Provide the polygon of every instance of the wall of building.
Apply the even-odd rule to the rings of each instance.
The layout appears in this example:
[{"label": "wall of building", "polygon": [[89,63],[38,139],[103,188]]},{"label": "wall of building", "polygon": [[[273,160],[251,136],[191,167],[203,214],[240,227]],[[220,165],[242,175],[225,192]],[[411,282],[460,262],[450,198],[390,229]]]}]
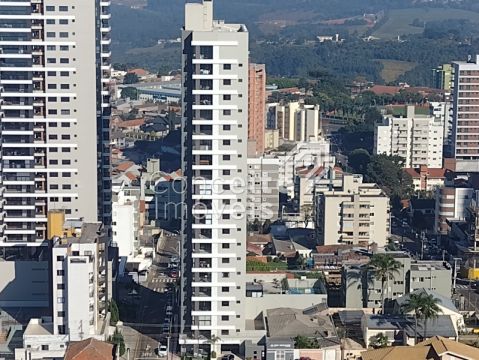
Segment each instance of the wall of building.
[{"label": "wall of building", "polygon": [[17,307],[49,307],[51,302],[49,266],[48,261],[0,261],[0,308]]}]

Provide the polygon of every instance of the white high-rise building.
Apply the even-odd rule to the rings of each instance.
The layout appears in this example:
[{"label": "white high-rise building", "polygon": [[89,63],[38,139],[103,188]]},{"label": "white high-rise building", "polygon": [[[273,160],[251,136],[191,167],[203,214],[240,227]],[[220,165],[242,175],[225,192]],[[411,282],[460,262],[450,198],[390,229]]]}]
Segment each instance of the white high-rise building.
[{"label": "white high-rise building", "polygon": [[54,209],[63,209],[69,219],[83,219],[90,222],[101,221],[107,225],[111,223],[111,194],[109,132],[110,104],[110,24],[109,1],[91,0],[0,1],[0,113],[2,150],[0,156],[1,169],[0,190],[0,243],[10,246],[30,242],[40,242],[46,239],[47,211]]},{"label": "white high-rise building", "polygon": [[[245,327],[244,307],[245,287],[245,264],[247,227],[246,214],[247,190],[248,72],[248,33],[245,25],[233,24],[213,20],[213,2],[208,0],[201,3],[187,3],[185,10],[185,23],[182,35],[183,49],[183,86],[182,91],[183,111],[183,168],[188,182],[184,193],[182,264],[181,334],[180,343],[185,351],[197,351],[198,347],[213,348],[218,354],[221,345],[240,345],[244,339]],[[221,338],[212,347],[210,339]]]},{"label": "white high-rise building", "polygon": [[381,123],[376,124],[375,128],[374,145],[374,154],[396,155],[404,158],[404,168],[418,168],[422,165],[432,168],[442,168],[443,158],[443,137],[444,131],[443,124],[432,116],[422,115],[415,114],[415,106],[407,106],[407,113],[406,117],[396,117],[389,115],[385,116]]}]

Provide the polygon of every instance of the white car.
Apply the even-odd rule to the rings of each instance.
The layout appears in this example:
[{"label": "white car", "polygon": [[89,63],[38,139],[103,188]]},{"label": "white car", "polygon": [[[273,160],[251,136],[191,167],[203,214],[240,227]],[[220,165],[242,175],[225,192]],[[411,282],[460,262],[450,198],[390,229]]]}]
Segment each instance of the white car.
[{"label": "white car", "polygon": [[167,355],[167,347],[164,345],[159,344],[158,349],[158,356],[161,357],[166,357]]}]

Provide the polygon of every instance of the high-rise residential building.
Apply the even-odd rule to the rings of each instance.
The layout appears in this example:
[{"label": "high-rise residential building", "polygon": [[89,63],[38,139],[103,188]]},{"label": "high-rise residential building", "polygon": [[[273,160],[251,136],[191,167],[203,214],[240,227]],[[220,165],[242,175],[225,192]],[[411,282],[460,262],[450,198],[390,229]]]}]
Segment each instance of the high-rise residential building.
[{"label": "high-rise residential building", "polygon": [[450,94],[452,86],[453,76],[453,68],[451,64],[444,64],[439,66],[433,70],[433,85],[435,88],[445,90],[446,94]]},{"label": "high-rise residential building", "polygon": [[475,57],[470,57],[468,61],[464,62],[453,62],[454,74],[454,79],[452,91],[453,95],[453,120],[452,141],[453,155],[456,160],[456,171],[479,171],[479,71],[479,54]]},{"label": "high-rise residential building", "polygon": [[[202,3],[188,3],[185,7],[185,23],[182,34],[183,53],[182,95],[183,101],[182,112],[183,132],[182,146],[183,168],[187,179],[184,191],[181,303],[181,332],[180,343],[185,351],[197,351],[199,347],[219,351],[219,346],[241,344],[245,329],[244,307],[245,285],[245,263],[247,227],[246,210],[247,191],[248,87],[248,31],[244,25],[232,24],[213,20],[213,1],[203,0]],[[222,340],[212,343],[208,340],[216,337]]]},{"label": "high-rise residential building", "polygon": [[248,219],[251,223],[256,219],[263,223],[267,220],[274,221],[278,219],[279,207],[279,197],[278,176],[280,164],[280,159],[262,156],[257,158],[248,158],[248,199],[247,201]]},{"label": "high-rise residential building", "polygon": [[374,154],[396,155],[404,158],[404,167],[409,168],[418,168],[422,165],[432,168],[441,168],[443,161],[443,139],[444,129],[443,124],[432,116],[416,114],[414,106],[407,106],[407,117],[388,115],[384,116],[382,122],[376,124],[374,138]]},{"label": "high-rise residential building", "polygon": [[320,134],[320,112],[319,105],[304,105],[299,109],[297,110],[296,114],[294,128],[295,126],[295,133],[294,140],[299,141],[317,141]]},{"label": "high-rise residential building", "polygon": [[264,64],[259,64],[249,63],[249,77],[248,81],[249,85],[248,98],[248,139],[256,142],[255,146],[256,154],[260,155],[264,153],[265,112],[266,98],[266,70]]},{"label": "high-rise residential building", "polygon": [[452,136],[452,124],[451,111],[452,105],[450,101],[444,101],[440,102],[430,102],[430,113],[438,122],[442,124],[443,128],[443,145],[445,151],[450,152]]},{"label": "high-rise residential building", "polygon": [[1,37],[0,44],[0,105],[2,150],[1,154],[0,229],[0,243],[6,243],[10,246],[30,242],[40,242],[46,239],[47,212],[52,209],[64,209],[68,218],[89,221],[101,221],[108,225],[111,221],[111,200],[109,134],[110,102],[110,24],[109,1],[75,1],[39,0],[32,2],[28,1],[0,2]]},{"label": "high-rise residential building", "polygon": [[390,230],[390,214],[389,197],[375,183],[363,183],[360,175],[344,175],[339,179],[330,178],[326,181],[322,181],[317,184],[315,190],[315,221],[319,245],[350,244],[356,244],[367,247],[375,242],[380,248],[386,246]]}]

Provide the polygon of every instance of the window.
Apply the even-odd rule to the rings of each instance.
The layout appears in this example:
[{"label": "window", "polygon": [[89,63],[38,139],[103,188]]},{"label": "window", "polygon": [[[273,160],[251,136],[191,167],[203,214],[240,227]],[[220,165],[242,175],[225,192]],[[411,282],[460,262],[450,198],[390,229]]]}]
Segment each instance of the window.
[{"label": "window", "polygon": [[71,164],[71,160],[62,160],[62,165],[70,165]]},{"label": "window", "polygon": [[62,148],[62,152],[66,152],[64,153],[68,152],[71,152],[71,149],[69,148]]},{"label": "window", "polygon": [[70,85],[68,84],[61,84],[61,89],[70,89]]},{"label": "window", "polygon": [[64,276],[64,270],[57,270],[57,276]]},{"label": "window", "polygon": [[71,185],[69,184],[64,184],[63,186],[62,184],[62,189],[65,190],[69,190],[71,189]]},{"label": "window", "polygon": [[229,321],[229,316],[225,315],[222,315],[221,318],[222,321]]},{"label": "window", "polygon": [[222,249],[229,249],[230,248],[230,244],[228,243],[223,243],[222,245]]},{"label": "window", "polygon": [[227,131],[231,130],[231,125],[223,125],[223,131]]},{"label": "window", "polygon": [[57,284],[57,290],[64,290],[65,289],[65,285],[63,284]]},{"label": "window", "polygon": [[56,72],[54,71],[48,71],[47,74],[49,76],[56,76]]},{"label": "window", "polygon": [[230,101],[231,99],[231,95],[223,95],[223,100],[226,101]]},{"label": "window", "polygon": [[223,85],[229,86],[230,84],[231,86],[231,80],[229,79],[224,79],[223,81]]},{"label": "window", "polygon": [[49,136],[49,140],[56,140],[57,139],[57,135],[51,134]]},{"label": "window", "polygon": [[226,116],[230,116],[231,114],[231,110],[223,110],[223,115]]},{"label": "window", "polygon": [[230,263],[230,259],[228,258],[222,258],[222,264],[229,264]]},{"label": "window", "polygon": [[50,177],[58,177],[58,173],[56,172],[52,172],[51,174],[50,172]]},{"label": "window", "polygon": [[222,306],[227,307],[229,306],[229,301],[222,301],[221,305],[222,303]]},{"label": "window", "polygon": [[222,229],[222,234],[230,234],[230,229]]},{"label": "window", "polygon": [[55,24],[55,20],[53,19],[47,19],[46,22],[48,25],[54,25]]},{"label": "window", "polygon": [[223,272],[222,275],[223,278],[229,278],[229,273],[227,272]]},{"label": "window", "polygon": [[230,203],[232,202],[228,199],[224,199],[223,202],[223,204],[228,205],[232,204]]},{"label": "window", "polygon": [[[68,109],[62,109],[61,111],[61,115],[70,115],[70,110]],[[63,125],[62,123],[62,126],[63,127],[66,127],[64,126]]]},{"label": "window", "polygon": [[62,177],[71,177],[71,173],[64,173],[63,172]]},{"label": "window", "polygon": [[55,36],[55,32],[47,32],[46,34],[47,38],[54,38]]},{"label": "window", "polygon": [[225,292],[229,292],[229,287],[222,287],[222,290],[220,291]]},{"label": "window", "polygon": [[47,61],[48,64],[54,64],[56,63],[56,59],[54,58],[48,58]]},{"label": "window", "polygon": [[63,200],[63,202],[71,202],[71,198],[69,197],[65,197]]},{"label": "window", "polygon": [[58,165],[58,160],[52,160],[54,159],[50,160],[49,159],[49,164],[52,165]]},{"label": "window", "polygon": [[60,61],[61,64],[67,64],[69,63],[69,59],[67,58],[61,58]]},{"label": "window", "polygon": [[58,317],[65,317],[65,312],[63,311],[58,311],[57,314]]},{"label": "window", "polygon": [[[61,125],[61,127],[68,128],[66,127],[70,127],[70,123],[68,123],[62,122]],[[63,111],[62,109],[62,113],[63,115]]]},{"label": "window", "polygon": [[69,76],[69,72],[67,71],[61,71],[60,74],[60,76],[64,77],[68,77]]},{"label": "window", "polygon": [[225,176],[227,176],[231,175],[231,171],[229,170],[222,170],[222,174]]},{"label": "window", "polygon": [[49,349],[49,345],[41,345],[41,349],[44,351],[48,351]]},{"label": "window", "polygon": [[48,112],[49,115],[57,115],[58,111],[55,109],[49,109]]},{"label": "window", "polygon": [[229,330],[221,330],[221,335],[229,335]]},{"label": "window", "polygon": [[61,136],[62,140],[70,140],[70,135],[66,134],[62,135]]},{"label": "window", "polygon": [[68,19],[60,19],[59,22],[60,25],[68,25]]},{"label": "window", "polygon": [[224,161],[228,161],[231,160],[231,156],[229,155],[223,155],[222,158]]},{"label": "window", "polygon": [[223,140],[222,144],[225,146],[227,146],[231,145],[231,141],[229,140]]},{"label": "window", "polygon": [[64,260],[64,256],[57,256],[57,261],[63,261]]},{"label": "window", "polygon": [[69,50],[69,46],[65,45],[61,45],[60,47],[60,51],[67,51]]},{"label": "window", "polygon": [[230,184],[225,184],[222,186],[223,190],[229,191],[231,189]]},{"label": "window", "polygon": [[63,12],[67,12],[68,10],[68,6],[59,6],[59,11]]},{"label": "window", "polygon": [[55,84],[48,84],[48,89],[57,89],[57,85]]},{"label": "window", "polygon": [[67,38],[68,36],[68,32],[60,32],[59,34],[60,38]]},{"label": "window", "polygon": [[231,70],[232,67],[231,64],[224,64],[223,66],[223,70]]}]

